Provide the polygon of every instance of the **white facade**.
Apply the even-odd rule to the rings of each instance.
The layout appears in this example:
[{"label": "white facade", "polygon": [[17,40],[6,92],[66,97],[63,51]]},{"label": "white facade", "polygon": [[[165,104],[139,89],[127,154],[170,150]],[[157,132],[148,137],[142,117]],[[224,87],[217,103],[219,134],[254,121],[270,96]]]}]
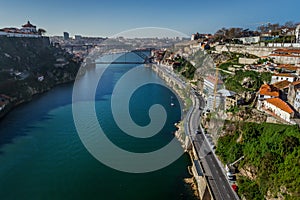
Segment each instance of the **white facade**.
[{"label": "white facade", "polygon": [[299,43],[300,43],[300,26],[299,24],[296,28],[295,35],[296,33],[296,42]]},{"label": "white facade", "polygon": [[247,44],[258,43],[260,42],[260,36],[256,36],[252,37],[248,37],[236,38],[239,40],[243,42],[243,44]]},{"label": "white facade", "polygon": [[299,112],[300,110],[300,90],[297,90],[296,95],[294,102],[294,105],[293,105],[295,109],[295,110]]},{"label": "white facade", "polygon": [[300,64],[300,56],[296,56],[282,55],[272,55],[269,57],[273,59],[275,63],[286,64]]},{"label": "white facade", "polygon": [[266,99],[264,102],[264,108],[274,113],[275,115],[288,122],[291,122],[291,118],[293,117],[293,113],[291,114],[281,109],[275,105],[274,106],[271,102],[270,104]]},{"label": "white facade", "polygon": [[[217,81],[214,76],[209,76],[205,78],[204,81],[203,89],[203,93],[207,95],[212,94],[214,93],[216,81]],[[218,90],[222,89],[223,87],[223,82],[220,80],[218,80],[217,89]]]},{"label": "white facade", "polygon": [[42,37],[38,32],[36,29],[36,26],[34,26],[28,21],[29,22],[20,29],[16,28],[7,28],[1,29],[0,34],[0,36],[13,37],[21,37],[34,38],[38,38]]},{"label": "white facade", "polygon": [[277,82],[283,81],[284,80],[288,80],[286,81],[292,82],[296,81],[297,77],[296,79],[296,76],[290,75],[283,75],[277,74],[279,75],[273,75],[271,80],[271,84],[273,84]]}]

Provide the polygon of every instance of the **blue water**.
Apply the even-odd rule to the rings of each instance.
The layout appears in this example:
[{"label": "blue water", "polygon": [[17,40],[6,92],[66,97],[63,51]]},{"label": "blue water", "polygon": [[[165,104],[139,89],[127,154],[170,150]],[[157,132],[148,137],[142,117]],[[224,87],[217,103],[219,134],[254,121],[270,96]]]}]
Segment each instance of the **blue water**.
[{"label": "blue water", "polygon": [[[189,177],[186,167],[190,164],[189,157],[185,154],[175,162],[166,168],[151,173],[133,174],[117,171],[104,165],[94,158],[85,148],[80,140],[75,128],[72,115],[72,94],[73,84],[67,84],[56,88],[36,98],[31,102],[20,106],[7,115],[0,123],[0,199],[112,199],[191,199],[192,197],[182,179]],[[124,134],[117,126],[113,119],[110,107],[111,94],[114,86],[121,76],[133,67],[128,66],[114,66],[105,73],[97,90],[96,98],[96,110],[98,119],[106,134],[114,143],[124,149],[134,152],[146,152],[158,149],[168,143],[175,136],[171,133],[175,131],[174,123],[180,120],[179,102],[175,102],[177,108],[170,107],[170,96],[174,95],[169,89],[156,85],[147,85],[139,89],[132,97],[130,103],[130,108],[133,119],[138,125],[145,125],[150,122],[147,113],[151,105],[158,103],[164,106],[169,114],[166,125],[158,135],[148,139],[137,139]],[[83,86],[87,86],[88,80],[102,70],[100,65],[95,68],[89,70],[81,79]],[[159,80],[157,76],[148,68],[143,67],[145,76],[152,79]]]}]

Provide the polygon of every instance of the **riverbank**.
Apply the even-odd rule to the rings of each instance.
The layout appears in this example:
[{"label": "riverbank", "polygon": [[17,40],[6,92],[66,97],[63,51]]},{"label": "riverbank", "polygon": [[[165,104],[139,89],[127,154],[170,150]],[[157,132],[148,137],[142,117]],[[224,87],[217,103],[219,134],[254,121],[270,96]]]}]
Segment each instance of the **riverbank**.
[{"label": "riverbank", "polygon": [[62,81],[60,81],[55,84],[41,90],[31,90],[33,91],[29,97],[25,98],[15,99],[17,98],[12,98],[12,100],[6,105],[4,109],[0,111],[0,120],[2,120],[2,119],[16,108],[21,105],[31,102],[35,98],[39,96],[44,94],[44,93],[48,92],[54,88],[61,85],[72,83],[75,81],[75,77],[73,78],[68,80]]},{"label": "riverbank", "polygon": [[[181,103],[182,113],[182,117],[180,122],[176,124],[177,130],[175,133],[175,136],[181,144],[183,149],[188,153],[191,161],[194,159],[191,150],[189,150],[190,145],[190,141],[188,136],[186,135],[184,125],[184,121],[188,114],[191,108],[190,102],[189,95],[188,96],[189,89],[185,83],[178,77],[173,72],[169,71],[162,66],[153,64],[152,69],[159,77],[165,81],[165,82],[175,93],[179,98]],[[185,179],[185,183],[189,185],[191,190],[192,190],[196,198],[200,199],[200,197],[198,189],[197,182],[195,179],[195,175],[193,170],[190,170],[191,167],[188,167],[189,173],[192,177],[193,178],[189,178]],[[184,90],[188,90],[188,92],[186,91]]]}]

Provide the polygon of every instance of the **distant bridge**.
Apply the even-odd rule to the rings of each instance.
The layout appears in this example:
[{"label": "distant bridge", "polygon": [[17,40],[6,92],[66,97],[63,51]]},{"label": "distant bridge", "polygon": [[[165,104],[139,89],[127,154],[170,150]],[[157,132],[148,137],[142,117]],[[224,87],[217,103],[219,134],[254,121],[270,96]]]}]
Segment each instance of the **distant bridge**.
[{"label": "distant bridge", "polygon": [[[147,51],[151,52],[153,50],[151,49],[138,49],[130,51],[126,52],[123,52],[125,57],[124,61],[99,61],[91,62],[94,64],[148,64],[152,62],[151,57],[145,54],[144,52]],[[135,54],[143,60],[141,61],[131,61],[126,59],[126,55],[130,53],[134,53]]]}]

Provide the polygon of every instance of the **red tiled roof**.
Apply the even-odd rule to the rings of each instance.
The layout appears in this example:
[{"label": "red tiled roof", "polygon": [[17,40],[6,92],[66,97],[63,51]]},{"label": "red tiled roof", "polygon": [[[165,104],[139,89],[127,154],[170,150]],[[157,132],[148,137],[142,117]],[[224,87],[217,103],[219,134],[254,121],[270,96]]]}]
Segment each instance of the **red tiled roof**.
[{"label": "red tiled roof", "polygon": [[28,21],[27,24],[26,24],[21,27],[28,28],[26,27],[31,28],[35,28],[37,27],[33,25],[29,22],[31,21]]},{"label": "red tiled roof", "polygon": [[271,75],[274,76],[287,77],[298,77],[296,75],[285,73],[282,73],[278,74]]},{"label": "red tiled roof", "polygon": [[300,81],[295,81],[291,83],[293,86],[299,85],[300,83]]},{"label": "red tiled roof", "polygon": [[263,95],[275,97],[279,97],[279,92],[277,88],[272,86],[272,85],[265,84],[263,85],[262,85],[259,91],[260,95]]},{"label": "red tiled roof", "polygon": [[298,54],[300,54],[300,49],[289,49],[283,48],[285,49],[277,49],[274,51],[273,51],[275,54],[280,53],[278,54],[282,53],[293,54],[293,53]]},{"label": "red tiled roof", "polygon": [[295,66],[295,65],[282,64],[275,67],[277,68],[290,70],[294,70],[294,71],[298,69],[300,69],[300,67]]},{"label": "red tiled roof", "polygon": [[283,81],[277,82],[272,85],[280,90],[281,89],[283,89],[288,88],[291,83],[290,81],[284,80]]},{"label": "red tiled roof", "polygon": [[273,98],[265,100],[267,102],[273,105],[286,112],[290,114],[292,114],[294,112],[292,108],[285,102],[282,100],[278,98]]},{"label": "red tiled roof", "polygon": [[[214,83],[215,85],[216,81],[217,81],[215,76],[210,75],[205,78],[205,79],[211,83]],[[218,84],[223,84],[223,81],[219,79],[218,80]]]}]

